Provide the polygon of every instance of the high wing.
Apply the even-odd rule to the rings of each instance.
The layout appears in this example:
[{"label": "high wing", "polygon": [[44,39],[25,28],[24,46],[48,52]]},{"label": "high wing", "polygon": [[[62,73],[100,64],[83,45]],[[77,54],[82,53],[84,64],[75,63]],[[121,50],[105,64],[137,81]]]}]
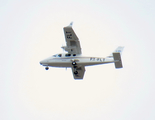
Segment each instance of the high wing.
[{"label": "high wing", "polygon": [[76,65],[76,69],[75,66],[72,66],[72,71],[74,79],[83,79],[85,71],[85,66],[80,65]]},{"label": "high wing", "polygon": [[65,38],[66,42],[66,46],[61,47],[66,51],[71,54],[81,54],[81,49],[79,40],[74,31],[72,28],[72,23],[70,23],[70,25],[66,27],[62,28],[64,29]]}]

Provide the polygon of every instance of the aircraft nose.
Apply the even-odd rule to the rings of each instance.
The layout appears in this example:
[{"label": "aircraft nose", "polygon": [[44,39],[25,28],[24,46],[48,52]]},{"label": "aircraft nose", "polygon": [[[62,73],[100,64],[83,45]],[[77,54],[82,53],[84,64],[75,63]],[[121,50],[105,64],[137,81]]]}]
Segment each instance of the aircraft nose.
[{"label": "aircraft nose", "polygon": [[42,61],[40,61],[41,66],[42,65]]},{"label": "aircraft nose", "polygon": [[47,64],[47,60],[44,60],[40,61],[40,64],[43,65]]}]

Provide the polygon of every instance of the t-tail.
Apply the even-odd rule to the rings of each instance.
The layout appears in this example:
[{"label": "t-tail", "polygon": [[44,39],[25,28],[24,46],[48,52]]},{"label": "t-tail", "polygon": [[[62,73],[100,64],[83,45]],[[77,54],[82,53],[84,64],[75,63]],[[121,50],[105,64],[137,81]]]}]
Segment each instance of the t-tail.
[{"label": "t-tail", "polygon": [[121,57],[122,52],[124,48],[125,47],[119,46],[114,52],[107,57],[108,58],[113,58],[114,60],[115,68],[123,68]]}]

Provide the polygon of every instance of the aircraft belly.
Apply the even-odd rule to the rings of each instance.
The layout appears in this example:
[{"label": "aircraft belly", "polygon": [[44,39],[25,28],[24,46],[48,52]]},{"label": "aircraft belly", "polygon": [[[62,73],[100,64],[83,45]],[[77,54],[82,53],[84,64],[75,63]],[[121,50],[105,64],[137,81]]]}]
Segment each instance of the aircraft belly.
[{"label": "aircraft belly", "polygon": [[[77,65],[89,66],[94,65],[103,64],[115,62],[112,60],[104,60],[104,61],[99,59],[98,61],[97,59],[93,61],[94,60],[86,59],[78,59],[80,60],[76,61]],[[49,61],[48,66],[55,67],[72,67],[72,63],[71,59],[66,59],[68,60],[64,59],[59,60],[61,59],[57,60],[53,60]]]}]

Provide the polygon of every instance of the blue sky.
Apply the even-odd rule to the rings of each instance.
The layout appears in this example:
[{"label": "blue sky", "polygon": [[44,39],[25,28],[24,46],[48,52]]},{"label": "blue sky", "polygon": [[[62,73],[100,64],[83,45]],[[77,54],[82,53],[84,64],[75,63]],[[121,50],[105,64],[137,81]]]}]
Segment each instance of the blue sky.
[{"label": "blue sky", "polygon": [[[155,120],[155,96],[154,98],[155,91],[154,86],[155,82],[154,71],[154,63],[155,25],[155,2],[152,0],[97,0],[56,0],[24,0],[20,1],[16,0],[0,0],[0,43],[1,53],[0,86],[0,120],[25,120],[29,119],[36,120],[49,120],[53,119],[58,120],[62,119],[67,120],[97,120],[125,120],[138,120],[136,119],[145,120]],[[72,75],[72,71],[61,68],[50,68],[49,71],[45,71],[44,67],[40,66],[39,61],[56,53],[62,52],[61,46],[65,44],[63,29],[63,27],[68,25],[72,20],[74,23],[73,28],[80,40],[83,54],[91,56],[105,56],[110,54],[118,46],[125,46],[122,57],[124,69],[116,70],[113,64],[102,65],[90,67],[86,67],[85,77],[83,81],[75,81]]]}]

